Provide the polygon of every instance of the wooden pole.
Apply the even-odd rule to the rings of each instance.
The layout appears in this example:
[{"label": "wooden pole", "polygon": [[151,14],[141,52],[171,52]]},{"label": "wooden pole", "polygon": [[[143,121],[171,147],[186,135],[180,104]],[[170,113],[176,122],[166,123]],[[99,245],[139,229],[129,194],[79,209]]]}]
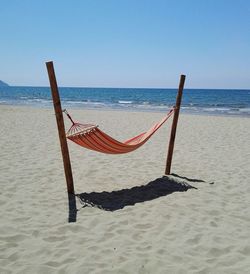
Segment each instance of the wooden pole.
[{"label": "wooden pole", "polygon": [[178,93],[176,98],[176,102],[174,114],[171,131],[169,144],[168,151],[167,159],[166,164],[165,175],[169,175],[170,174],[172,159],[173,154],[174,146],[175,139],[177,126],[179,114],[181,103],[182,96],[184,84],[185,82],[185,75],[181,75],[180,78]]},{"label": "wooden pole", "polygon": [[56,118],[61,149],[64,167],[64,169],[66,180],[67,186],[67,190],[69,194],[74,194],[74,186],[72,172],[69,154],[67,142],[66,138],[65,129],[62,111],[61,107],[61,103],[59,94],[58,89],[56,78],[54,70],[53,62],[49,61],[51,62],[46,62],[47,69],[49,78],[54,107]]}]

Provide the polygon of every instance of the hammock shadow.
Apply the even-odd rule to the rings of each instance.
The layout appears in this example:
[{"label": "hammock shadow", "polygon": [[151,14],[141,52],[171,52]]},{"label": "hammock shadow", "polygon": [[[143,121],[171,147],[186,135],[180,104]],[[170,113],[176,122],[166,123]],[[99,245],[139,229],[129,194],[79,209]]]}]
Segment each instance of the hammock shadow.
[{"label": "hammock shadow", "polygon": [[189,182],[201,183],[205,183],[214,184],[214,182],[207,182],[203,180],[198,179],[190,178],[183,176],[177,175],[179,174],[171,173],[171,176],[173,176],[177,178],[183,179]]},{"label": "hammock shadow", "polygon": [[190,182],[195,182],[199,183],[200,182],[204,182],[205,184],[205,181],[203,180],[198,179],[190,178],[183,176],[177,175],[179,174],[171,173],[172,176],[182,179],[186,180]]},{"label": "hammock shadow", "polygon": [[88,206],[96,207],[103,210],[110,211],[115,211],[123,208],[130,205],[130,206],[147,201],[153,200],[160,197],[168,195],[175,192],[181,192],[186,191],[189,189],[197,189],[187,183],[181,182],[167,176],[162,177],[157,179],[148,183],[149,184],[134,187],[130,189],[124,189],[116,191],[108,192],[96,192],[76,194],[80,201],[83,205],[83,207]]}]

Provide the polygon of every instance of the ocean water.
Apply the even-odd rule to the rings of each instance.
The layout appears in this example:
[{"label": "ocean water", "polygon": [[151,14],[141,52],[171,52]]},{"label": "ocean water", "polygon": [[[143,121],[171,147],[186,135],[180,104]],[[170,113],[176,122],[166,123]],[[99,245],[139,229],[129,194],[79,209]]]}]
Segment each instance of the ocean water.
[{"label": "ocean water", "polygon": [[[59,89],[63,108],[96,109],[109,109],[143,111],[151,111],[164,112],[169,108],[175,104],[176,93],[177,89],[160,89],[116,88],[73,88],[63,87]],[[250,90],[208,89],[185,89],[183,93],[182,107],[182,111],[186,113],[199,114],[205,114],[246,116],[250,117]],[[51,91],[49,87],[26,87],[13,86],[9,87],[0,87],[0,104],[5,105],[28,105],[38,107],[52,107]]]}]

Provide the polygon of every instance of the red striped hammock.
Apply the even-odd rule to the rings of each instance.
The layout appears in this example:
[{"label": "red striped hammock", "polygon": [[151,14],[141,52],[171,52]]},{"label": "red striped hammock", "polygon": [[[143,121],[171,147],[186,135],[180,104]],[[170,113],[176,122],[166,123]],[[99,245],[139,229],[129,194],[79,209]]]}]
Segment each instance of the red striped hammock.
[{"label": "red striped hammock", "polygon": [[135,150],[147,142],[152,135],[163,125],[174,112],[174,108],[168,112],[166,116],[157,123],[152,126],[149,130],[123,142],[116,140],[99,129],[98,125],[86,124],[82,124],[74,122],[71,118],[67,112],[66,113],[69,118],[73,124],[66,134],[67,138],[72,141],[79,145],[88,149],[103,153],[110,154],[121,154],[131,152]]}]

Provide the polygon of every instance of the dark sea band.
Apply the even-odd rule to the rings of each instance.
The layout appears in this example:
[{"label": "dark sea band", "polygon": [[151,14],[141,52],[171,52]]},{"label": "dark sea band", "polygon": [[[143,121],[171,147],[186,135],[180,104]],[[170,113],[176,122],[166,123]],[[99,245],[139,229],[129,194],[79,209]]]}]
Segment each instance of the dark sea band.
[{"label": "dark sea band", "polygon": [[[68,108],[91,109],[108,109],[140,111],[149,111],[164,112],[175,104],[176,89],[116,88],[75,88],[61,87],[60,91],[63,107]],[[182,110],[184,113],[203,114],[229,115],[246,116],[250,117],[250,90],[208,89],[185,89],[183,97]],[[26,105],[38,107],[51,107],[52,105],[50,90],[48,87],[19,87],[7,86],[5,87],[0,87],[0,104],[5,105]]]}]

